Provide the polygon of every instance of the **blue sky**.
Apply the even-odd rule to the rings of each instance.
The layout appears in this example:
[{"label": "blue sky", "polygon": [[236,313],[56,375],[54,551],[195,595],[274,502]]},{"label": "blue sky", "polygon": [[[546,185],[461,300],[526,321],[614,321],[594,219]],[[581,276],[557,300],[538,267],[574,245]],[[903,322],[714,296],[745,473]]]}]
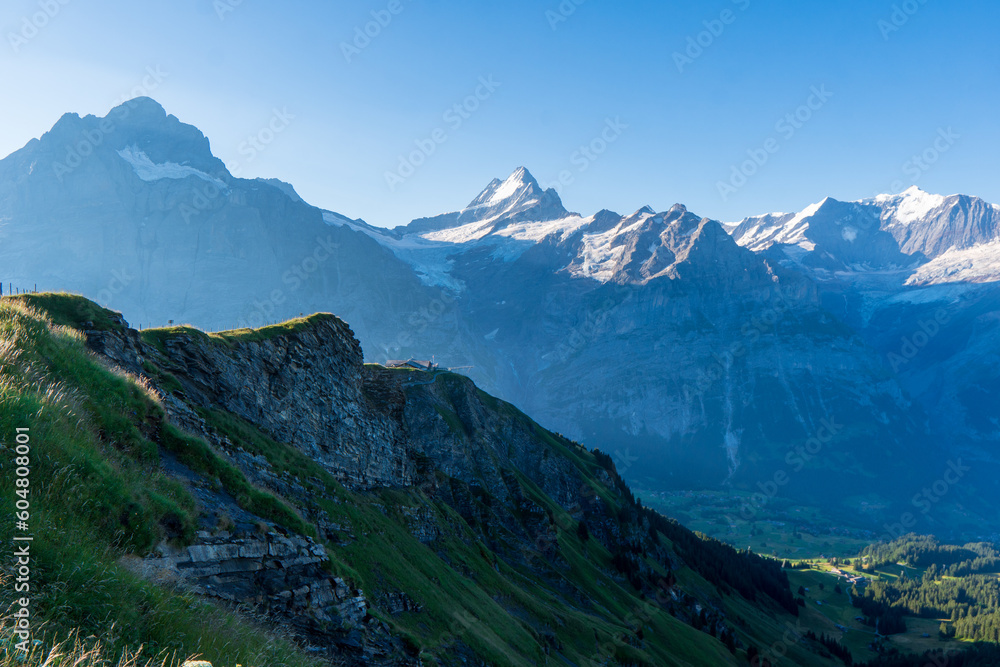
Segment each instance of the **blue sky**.
[{"label": "blue sky", "polygon": [[[384,227],[463,207],[493,178],[525,165],[543,185],[557,185],[567,207],[586,214],[606,207],[624,213],[648,204],[662,210],[680,201],[699,214],[726,221],[775,210],[797,210],[826,196],[855,199],[916,184],[932,193],[966,192],[1000,203],[997,169],[1000,44],[995,35],[1000,7],[986,1],[950,3],[939,0],[809,2],[734,0],[679,2],[543,1],[371,0],[347,3],[247,0],[180,0],[150,4],[119,0],[7,0],[0,11],[0,86],[0,154],[6,155],[47,130],[66,111],[103,115],[121,98],[144,91],[210,138],[214,152],[245,177],[275,177],[293,183],[307,201]],[[279,134],[265,132],[276,112],[293,116]]]}]

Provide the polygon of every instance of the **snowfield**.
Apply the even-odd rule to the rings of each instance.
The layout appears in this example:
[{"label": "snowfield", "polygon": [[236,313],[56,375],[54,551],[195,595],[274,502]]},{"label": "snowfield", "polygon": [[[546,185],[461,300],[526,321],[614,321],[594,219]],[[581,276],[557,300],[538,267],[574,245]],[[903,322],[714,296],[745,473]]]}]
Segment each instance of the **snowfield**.
[{"label": "snowfield", "polygon": [[225,183],[201,171],[191,167],[169,162],[156,165],[145,153],[133,145],[117,151],[118,155],[131,165],[137,176],[143,181],[151,182],[163,179],[172,179],[179,180],[193,176],[214,184],[222,190],[228,189]]}]

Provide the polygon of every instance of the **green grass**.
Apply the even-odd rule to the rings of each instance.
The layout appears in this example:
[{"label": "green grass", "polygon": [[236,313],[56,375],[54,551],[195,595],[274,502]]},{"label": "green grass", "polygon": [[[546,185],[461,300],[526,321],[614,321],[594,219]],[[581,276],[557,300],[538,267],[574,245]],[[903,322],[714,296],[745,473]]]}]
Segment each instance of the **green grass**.
[{"label": "green grass", "polygon": [[247,451],[255,455],[264,456],[279,475],[287,474],[292,476],[311,492],[319,492],[335,497],[343,497],[346,493],[342,486],[319,464],[297,448],[275,441],[249,422],[231,413],[219,409],[199,408],[198,412],[216,432],[229,438]]},{"label": "green grass", "polygon": [[[31,444],[30,485],[32,548],[32,606],[36,627],[45,627],[47,640],[58,641],[76,631],[101,636],[107,655],[117,656],[144,643],[150,656],[164,649],[186,657],[200,652],[215,665],[282,665],[304,667],[319,664],[278,639],[227,611],[173,590],[158,587],[132,573],[127,563],[142,556],[162,540],[189,541],[196,526],[196,503],[184,485],[159,471],[156,441],[166,432],[163,411],[153,394],[134,380],[107,370],[87,351],[79,333],[59,327],[29,305],[27,297],[0,300],[0,433],[6,446],[1,456],[7,460],[14,428],[30,427]],[[71,297],[38,295],[40,302],[62,309],[61,323],[80,316],[95,317]],[[14,514],[14,475],[0,475],[0,514],[9,517]],[[12,521],[0,522],[0,540],[9,545],[13,535]],[[14,589],[0,585],[3,608],[9,604]]]},{"label": "green grass", "polygon": [[[803,624],[818,634],[823,633],[841,640],[851,651],[856,661],[868,661],[876,656],[868,647],[874,638],[874,629],[854,619],[861,615],[859,610],[851,605],[847,591],[848,587],[844,581],[829,572],[829,566],[817,563],[815,567],[820,569],[788,571],[793,590],[797,590],[799,586],[810,589],[806,594],[806,608],[802,618]],[[938,638],[938,631],[941,619],[921,619],[907,616],[906,621],[908,631],[888,637],[888,644],[904,652],[920,654],[926,651],[941,648],[943,644]],[[898,577],[899,567],[893,573],[881,576]],[[836,628],[838,624],[849,629],[846,633]],[[961,642],[950,642],[951,647],[961,646]],[[836,592],[836,585],[841,586],[841,593]],[[923,634],[931,635],[925,638]]]},{"label": "green grass", "polygon": [[90,322],[93,330],[104,331],[123,331],[123,327],[113,319],[114,313],[81,296],[62,292],[64,293],[53,293],[29,294],[4,297],[7,302],[20,303],[44,312],[55,324],[84,330],[86,323]]},{"label": "green grass", "polygon": [[468,435],[465,425],[455,412],[451,409],[443,406],[435,405],[434,409],[443,419],[452,433],[459,436],[464,437]]},{"label": "green grass", "polygon": [[187,336],[203,342],[210,343],[216,342],[220,344],[225,344],[224,339],[188,326],[172,326],[163,328],[145,329],[140,333],[141,339],[146,343],[153,346],[162,353],[166,354],[166,345],[167,341],[183,336]]},{"label": "green grass", "polygon": [[259,342],[273,339],[277,337],[293,335],[310,329],[323,322],[332,322],[346,329],[346,325],[339,318],[329,313],[316,313],[308,316],[293,319],[277,324],[257,329],[239,329],[220,332],[214,336],[233,342]]},{"label": "green grass", "polygon": [[259,329],[237,329],[211,333],[207,333],[189,326],[182,325],[142,330],[141,335],[143,341],[155,347],[162,352],[166,352],[166,342],[180,336],[187,336],[202,342],[230,346],[240,343],[260,342],[309,330],[321,322],[334,322],[346,327],[335,315],[324,313],[318,313],[306,317],[298,318]]},{"label": "green grass", "polygon": [[252,485],[238,468],[218,454],[203,439],[188,435],[171,425],[166,425],[161,434],[164,447],[175,453],[180,461],[195,471],[219,482],[224,489],[234,498],[240,507],[260,517],[274,521],[287,529],[291,532],[312,537],[317,537],[316,527],[303,519],[290,505],[273,494],[263,491]]},{"label": "green grass", "polygon": [[[385,558],[387,551],[414,540],[395,520],[386,521],[381,510],[363,520],[369,536],[345,549],[345,557],[370,581],[380,581],[405,591],[425,608],[423,612],[397,618],[394,622],[415,636],[425,647],[440,643],[435,652],[447,660],[449,643],[457,639],[471,646],[489,665],[532,665],[544,663],[541,647],[545,643],[537,628],[551,628],[563,646],[564,655],[581,665],[596,656],[594,634],[613,649],[627,650],[617,637],[631,632],[624,621],[641,617],[642,600],[607,576],[602,567],[611,556],[591,545],[586,557],[576,537],[560,530],[558,541],[562,555],[570,560],[570,570],[556,575],[557,581],[540,580],[533,571],[515,569],[496,559],[449,506],[435,506],[445,525],[458,527],[434,547],[448,553],[448,563],[427,546],[408,546],[406,559]],[[728,664],[730,657],[721,644],[670,617],[658,608],[647,620],[655,639],[642,657],[653,665]],[[402,507],[421,501],[403,492],[392,492],[395,497],[379,494],[382,507]],[[587,597],[588,612],[567,604],[561,592],[569,586]]]},{"label": "green grass", "polygon": [[[538,561],[546,574],[540,577],[533,569],[514,569],[495,556],[457,511],[414,488],[363,493],[345,490],[328,473],[295,448],[273,441],[252,425],[223,411],[205,411],[201,414],[212,427],[248,451],[264,456],[276,473],[293,478],[310,492],[309,503],[333,522],[348,527],[357,538],[345,546],[327,544],[338,573],[349,573],[353,582],[372,596],[404,590],[424,611],[383,618],[400,635],[422,651],[426,662],[432,654],[449,665],[457,642],[465,643],[491,665],[534,665],[544,661],[542,647],[546,642],[541,629],[549,628],[563,646],[563,654],[582,665],[594,656],[595,630],[612,653],[632,651],[620,639],[631,631],[624,622],[642,610],[642,602],[628,584],[622,585],[607,574],[612,556],[594,540],[583,546],[575,532],[575,521],[527,479],[521,478],[525,494],[552,511],[569,530],[559,529],[557,541],[570,569],[564,572]],[[652,639],[638,657],[650,664],[727,664],[728,654],[719,642],[694,630],[659,610],[647,619],[649,637],[671,637],[671,641]],[[429,513],[444,535],[432,546],[422,544],[408,531],[407,507]],[[564,589],[578,590],[584,608],[566,604]],[[483,491],[468,490],[481,508],[492,501]],[[501,542],[515,538],[496,528],[493,538]],[[440,475],[439,484],[461,484]],[[588,470],[586,457],[578,453]]]},{"label": "green grass", "polygon": [[143,370],[148,376],[154,380],[158,388],[167,393],[173,393],[182,390],[182,386],[176,377],[147,361],[143,365]]}]

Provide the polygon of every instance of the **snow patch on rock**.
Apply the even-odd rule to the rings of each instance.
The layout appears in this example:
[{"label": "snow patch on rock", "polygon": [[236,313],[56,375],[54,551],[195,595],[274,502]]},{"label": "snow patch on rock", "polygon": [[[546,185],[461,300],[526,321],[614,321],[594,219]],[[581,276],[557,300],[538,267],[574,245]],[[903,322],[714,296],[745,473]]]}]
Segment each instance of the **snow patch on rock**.
[{"label": "snow patch on rock", "polygon": [[155,164],[144,152],[133,145],[116,152],[131,165],[136,175],[143,181],[152,182],[164,179],[180,180],[193,176],[211,183],[224,190],[228,188],[224,182],[192,167],[170,162]]}]

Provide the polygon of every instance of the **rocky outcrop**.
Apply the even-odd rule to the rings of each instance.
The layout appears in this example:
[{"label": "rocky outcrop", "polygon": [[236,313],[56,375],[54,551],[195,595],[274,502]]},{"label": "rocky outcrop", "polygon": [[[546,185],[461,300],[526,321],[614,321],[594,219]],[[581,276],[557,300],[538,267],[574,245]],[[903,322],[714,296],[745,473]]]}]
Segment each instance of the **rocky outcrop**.
[{"label": "rocky outcrop", "polygon": [[141,375],[143,371],[143,364],[145,356],[148,352],[144,345],[138,332],[130,328],[128,323],[121,314],[110,311],[105,311],[111,323],[109,327],[95,328],[94,322],[84,322],[83,327],[87,341],[88,347],[100,356],[115,365],[135,375]]},{"label": "rocky outcrop", "polygon": [[144,575],[157,580],[178,583],[198,594],[230,602],[249,604],[268,614],[286,616],[299,628],[314,633],[321,629],[344,630],[359,626],[366,618],[367,602],[362,591],[350,589],[343,580],[326,572],[329,558],[324,547],[309,538],[268,533],[261,535],[232,535],[225,531],[214,536],[202,531],[194,544],[179,548],[162,545],[156,554],[144,561]]},{"label": "rocky outcrop", "polygon": [[542,439],[544,431],[512,406],[482,393],[469,378],[449,373],[415,383],[406,390],[404,422],[413,449],[428,459],[434,468],[457,480],[479,487],[503,503],[509,503],[520,496],[520,483],[509,475],[518,470],[560,504],[567,508],[577,502],[582,482],[578,469],[565,457],[557,455]]},{"label": "rocky outcrop", "polygon": [[[329,558],[323,546],[306,537],[268,534],[229,533],[224,531],[214,535],[201,531],[194,543],[183,547],[160,546],[156,553],[133,565],[144,577],[160,583],[178,586],[202,596],[237,605],[262,619],[283,624],[314,652],[326,654],[333,660],[332,664],[405,666],[414,664],[384,623],[368,614],[369,603],[363,592],[352,588],[342,579],[329,573]],[[390,609],[417,612],[420,608],[402,593],[391,599]]]},{"label": "rocky outcrop", "polygon": [[[144,354],[162,354],[161,366],[181,384],[184,398],[195,406],[224,409],[252,423],[274,439],[297,447],[347,485],[358,490],[378,486],[404,486],[411,483],[415,475],[400,425],[385,405],[375,402],[365,393],[362,381],[363,360],[360,347],[347,325],[333,315],[316,315],[285,330],[266,330],[258,335],[211,337],[192,330],[165,336],[161,353],[144,346]],[[133,335],[115,333],[91,337],[91,346],[115,361],[133,362]],[[173,413],[182,415],[182,405]]]}]

